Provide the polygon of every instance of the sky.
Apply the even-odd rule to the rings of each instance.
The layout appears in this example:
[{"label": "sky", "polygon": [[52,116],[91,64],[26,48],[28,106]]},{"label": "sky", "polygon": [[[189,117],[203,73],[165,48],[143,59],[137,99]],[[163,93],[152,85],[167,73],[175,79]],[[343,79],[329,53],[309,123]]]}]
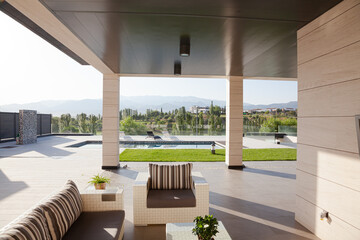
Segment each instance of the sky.
[{"label": "sky", "polygon": [[[0,38],[1,47],[0,56],[0,80],[1,84],[0,105],[28,103],[46,100],[73,100],[102,98],[102,74],[90,66],[82,66],[35,34],[0,11],[0,21],[1,25]],[[120,94],[127,96],[159,95],[164,96],[192,96],[216,100],[226,100],[226,79],[194,79],[177,77],[171,78],[140,78],[130,77],[120,79]],[[244,80],[244,102],[254,104],[282,103],[297,100],[297,82]]]}]

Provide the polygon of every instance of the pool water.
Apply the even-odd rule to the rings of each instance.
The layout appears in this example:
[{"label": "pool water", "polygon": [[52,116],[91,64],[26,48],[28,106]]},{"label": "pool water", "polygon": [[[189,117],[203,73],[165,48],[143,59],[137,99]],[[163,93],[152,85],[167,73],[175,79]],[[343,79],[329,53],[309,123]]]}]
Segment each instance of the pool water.
[{"label": "pool water", "polygon": [[[178,144],[174,145],[170,144],[121,144],[120,143],[119,148],[141,149],[211,149],[211,145],[207,144]],[[91,143],[80,146],[80,148],[95,149],[100,149],[102,148],[102,144],[96,144]],[[221,149],[223,148],[217,145],[216,144],[215,149]]]}]

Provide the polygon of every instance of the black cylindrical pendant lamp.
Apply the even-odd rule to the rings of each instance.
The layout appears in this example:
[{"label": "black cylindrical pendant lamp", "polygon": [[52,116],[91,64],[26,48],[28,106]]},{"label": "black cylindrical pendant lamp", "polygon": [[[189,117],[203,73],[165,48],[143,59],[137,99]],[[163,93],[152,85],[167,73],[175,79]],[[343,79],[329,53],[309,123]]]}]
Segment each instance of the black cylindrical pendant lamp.
[{"label": "black cylindrical pendant lamp", "polygon": [[181,75],[181,62],[177,61],[176,63],[175,61],[174,68],[174,75]]},{"label": "black cylindrical pendant lamp", "polygon": [[184,36],[181,36],[180,41],[180,56],[185,57],[191,56],[190,55],[190,37],[186,35],[182,35]]}]

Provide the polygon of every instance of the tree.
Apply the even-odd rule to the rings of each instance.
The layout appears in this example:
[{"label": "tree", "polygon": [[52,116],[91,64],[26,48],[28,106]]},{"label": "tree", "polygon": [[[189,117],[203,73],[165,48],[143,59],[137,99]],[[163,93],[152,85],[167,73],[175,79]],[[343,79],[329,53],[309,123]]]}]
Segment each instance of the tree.
[{"label": "tree", "polygon": [[89,118],[89,128],[90,132],[94,134],[95,136],[97,131],[98,121],[99,119],[94,115],[90,115]]},{"label": "tree", "polygon": [[216,128],[218,132],[222,132],[221,131],[223,127],[222,120],[220,116],[217,116],[215,122],[216,120],[215,124],[216,122]]},{"label": "tree", "polygon": [[215,115],[210,115],[208,120],[209,130],[209,134],[212,134],[216,128],[216,124]]},{"label": "tree", "polygon": [[186,124],[191,126],[192,122],[192,118],[193,118],[191,114],[188,112],[186,112],[185,115]]},{"label": "tree", "polygon": [[281,123],[281,121],[280,120],[273,117],[269,117],[271,118],[267,118],[269,119],[261,125],[260,132],[278,132],[278,127]]},{"label": "tree", "polygon": [[210,115],[213,115],[214,114],[214,110],[213,101],[211,101],[211,103],[209,111]]},{"label": "tree", "polygon": [[186,110],[184,106],[182,107],[181,108],[182,115],[184,115],[185,117],[186,113]]},{"label": "tree", "polygon": [[52,133],[59,133],[60,131],[60,118],[58,117],[52,117],[51,122],[51,129]]},{"label": "tree", "polygon": [[221,108],[218,106],[214,106],[213,109],[213,114],[217,116],[220,116],[221,114]]},{"label": "tree", "polygon": [[180,108],[177,112],[176,117],[175,115],[175,120],[177,128],[179,131],[184,130],[186,130],[186,112],[185,107]]},{"label": "tree", "polygon": [[68,129],[70,126],[71,119],[71,115],[69,114],[62,114],[60,118],[60,131],[62,132],[66,130],[64,129]]},{"label": "tree", "polygon": [[120,122],[120,131],[124,131],[126,135],[139,135],[146,134],[147,129],[145,125],[140,123],[135,122],[132,118],[130,116]]},{"label": "tree", "polygon": [[191,124],[191,128],[193,132],[196,132],[196,126],[197,128],[196,124],[197,126],[196,117],[195,117],[193,118],[192,119]]},{"label": "tree", "polygon": [[203,112],[200,112],[198,116],[199,120],[199,127],[202,129],[204,126],[204,119]]},{"label": "tree", "polygon": [[70,114],[62,114],[60,117],[60,132],[63,132],[68,133],[66,132],[73,133],[77,133],[79,132],[78,123],[74,118],[72,118]]},{"label": "tree", "polygon": [[79,127],[81,133],[85,133],[88,132],[87,116],[85,113],[80,113],[82,114],[77,115],[77,119]]},{"label": "tree", "polygon": [[172,129],[171,133],[172,135],[176,135],[179,134],[179,130],[176,125],[172,125]]},{"label": "tree", "polygon": [[297,119],[295,118],[287,118],[281,121],[281,125],[288,126],[297,126]]}]

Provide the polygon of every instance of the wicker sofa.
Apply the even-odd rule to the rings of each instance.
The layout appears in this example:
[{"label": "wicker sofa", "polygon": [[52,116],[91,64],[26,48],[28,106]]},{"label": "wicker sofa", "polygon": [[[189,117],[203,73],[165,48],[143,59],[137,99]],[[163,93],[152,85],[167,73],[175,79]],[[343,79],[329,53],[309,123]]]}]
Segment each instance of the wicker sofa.
[{"label": "wicker sofa", "polygon": [[68,181],[62,190],[43,200],[36,206],[25,213],[3,228],[0,232],[0,239],[3,240],[17,239],[22,240],[47,240],[74,239],[78,240],[85,239],[100,239],[104,240],[111,239],[123,239],[125,213],[123,210],[123,201],[122,197],[116,201],[101,202],[102,194],[96,194],[91,196],[88,192],[80,194],[74,182]]},{"label": "wicker sofa", "polygon": [[139,173],[133,186],[133,203],[134,225],[139,226],[145,226],[149,224],[160,224],[186,222],[192,222],[196,216],[203,216],[209,214],[209,185],[199,172],[192,172],[190,177],[191,189],[168,189],[153,189],[152,183],[151,174],[147,173]]}]

